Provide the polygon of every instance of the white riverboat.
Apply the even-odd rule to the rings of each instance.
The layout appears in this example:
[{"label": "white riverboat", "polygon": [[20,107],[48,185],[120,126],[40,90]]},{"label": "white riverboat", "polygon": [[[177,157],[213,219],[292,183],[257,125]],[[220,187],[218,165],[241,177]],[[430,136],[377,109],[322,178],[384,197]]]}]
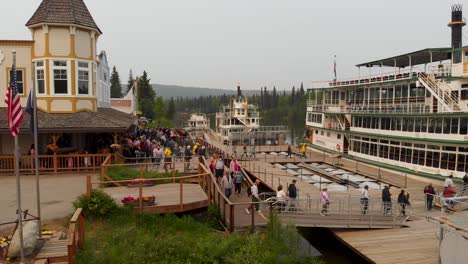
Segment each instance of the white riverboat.
[{"label": "white riverboat", "polygon": [[[356,78],[314,83],[309,92],[306,119],[308,141],[316,148],[341,153],[386,165],[390,168],[414,172],[419,174],[463,177],[468,168],[468,46],[462,46],[462,28],[465,24],[462,14],[462,5],[453,5],[452,10],[452,21],[448,24],[452,31],[452,46],[439,48],[428,48],[408,53],[358,64],[359,74]],[[361,74],[364,68],[370,73],[365,76]]]}]

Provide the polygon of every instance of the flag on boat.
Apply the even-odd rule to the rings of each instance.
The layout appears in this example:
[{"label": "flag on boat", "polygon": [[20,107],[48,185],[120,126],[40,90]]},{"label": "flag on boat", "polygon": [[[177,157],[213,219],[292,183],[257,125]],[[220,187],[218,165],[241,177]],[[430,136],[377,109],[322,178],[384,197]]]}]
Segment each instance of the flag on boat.
[{"label": "flag on boat", "polygon": [[336,63],[336,55],[334,55],[334,79],[336,82],[337,78]]},{"label": "flag on boat", "polygon": [[14,63],[10,72],[10,81],[5,98],[5,103],[7,104],[8,112],[8,125],[10,129],[10,134],[14,137],[19,134],[19,127],[23,119],[23,114],[20,97],[18,96],[17,77],[16,65]]}]

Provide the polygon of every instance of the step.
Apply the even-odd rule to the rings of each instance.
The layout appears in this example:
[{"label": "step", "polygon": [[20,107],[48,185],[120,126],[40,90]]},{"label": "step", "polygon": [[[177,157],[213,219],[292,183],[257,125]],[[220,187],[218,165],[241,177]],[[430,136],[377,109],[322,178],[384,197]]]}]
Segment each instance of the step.
[{"label": "step", "polygon": [[48,240],[50,241],[46,241],[36,257],[36,260],[43,259],[48,259],[50,264],[51,263],[55,263],[66,262],[68,261],[68,246],[67,248],[68,241],[66,240],[58,240],[54,241]]}]

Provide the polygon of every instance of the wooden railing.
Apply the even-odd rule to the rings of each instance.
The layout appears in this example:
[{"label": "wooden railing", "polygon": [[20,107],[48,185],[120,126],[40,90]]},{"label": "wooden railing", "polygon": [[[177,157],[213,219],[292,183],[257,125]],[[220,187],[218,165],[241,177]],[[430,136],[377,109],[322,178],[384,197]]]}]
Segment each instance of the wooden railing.
[{"label": "wooden railing", "polygon": [[157,178],[153,178],[143,179],[143,178],[128,180],[122,180],[116,181],[112,180],[91,182],[91,176],[87,176],[86,190],[86,196],[90,197],[92,191],[93,185],[101,186],[106,183],[120,186],[130,184],[138,183],[138,204],[137,208],[139,213],[143,213],[143,189],[147,186],[144,186],[146,182],[151,182],[157,184],[158,182],[162,183],[169,182],[176,183],[178,182],[180,187],[179,206],[180,211],[184,211],[184,183],[196,183],[200,184],[201,188],[205,191],[208,187],[208,174],[206,170],[201,169],[197,174],[190,175],[186,176],[178,176],[174,175],[171,177]]},{"label": "wooden railing", "polygon": [[74,258],[78,251],[78,250],[83,248],[84,231],[84,216],[82,208],[78,208],[73,215],[70,221],[68,233],[68,241],[67,245],[68,257],[68,263],[72,264],[74,262]]},{"label": "wooden railing", "polygon": [[[209,204],[216,206],[219,211],[221,215],[221,220],[230,232],[234,232],[236,227],[236,223],[240,220],[240,218],[246,215],[244,209],[252,208],[255,204],[259,204],[263,207],[270,207],[270,202],[250,202],[239,202],[235,203],[230,201],[230,199],[226,197],[223,190],[221,190],[220,186],[217,182],[215,177],[212,172],[206,168],[207,160],[203,158],[205,164],[199,163],[203,170],[209,173],[208,179],[209,177],[208,185],[206,190],[208,195]],[[252,212],[250,215],[250,221],[249,225],[252,232],[259,223],[255,220],[256,214]],[[244,174],[244,180],[243,185],[248,188],[253,184],[248,175]],[[236,209],[242,208],[240,215],[236,215]],[[267,223],[260,223],[261,226],[263,226]],[[237,225],[238,227],[241,225]]]},{"label": "wooden railing", "polygon": [[[59,155],[39,155],[39,173],[54,173],[76,171],[97,171],[101,166],[105,159],[112,155],[109,154],[63,154]],[[0,174],[13,174],[15,169],[15,157],[12,155],[2,155],[0,158]],[[33,156],[23,155],[19,157],[20,164],[19,169],[20,173],[26,174],[28,173],[33,174],[35,171],[35,161]]]},{"label": "wooden railing", "polygon": [[198,160],[193,160],[189,162],[175,161],[166,162],[162,161],[158,163],[154,162],[147,158],[142,162],[138,162],[132,161],[132,163],[119,163],[113,164],[112,161],[114,158],[109,157],[104,160],[101,166],[101,181],[103,182],[110,183],[116,186],[120,187],[121,183],[113,179],[111,174],[108,169],[116,167],[127,167],[132,168],[136,171],[138,171],[138,175],[135,179],[141,178],[145,178],[144,175],[147,172],[157,172],[170,174],[174,177],[177,175],[182,176],[190,174],[190,170],[187,170],[187,165],[190,165],[190,169],[198,166]]}]

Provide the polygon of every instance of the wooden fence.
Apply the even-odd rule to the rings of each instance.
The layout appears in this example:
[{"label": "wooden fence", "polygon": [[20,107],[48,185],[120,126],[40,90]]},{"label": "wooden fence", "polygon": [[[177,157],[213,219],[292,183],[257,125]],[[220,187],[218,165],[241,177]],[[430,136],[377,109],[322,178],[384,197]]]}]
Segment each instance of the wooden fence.
[{"label": "wooden fence", "polygon": [[[101,165],[107,158],[111,156],[110,154],[65,154],[63,155],[39,155],[39,173],[55,173],[77,171],[97,171],[100,169]],[[19,171],[23,174],[35,174],[34,156],[22,155],[19,158]],[[15,159],[14,155],[2,155],[0,158],[0,174],[13,174],[15,170]]]}]

